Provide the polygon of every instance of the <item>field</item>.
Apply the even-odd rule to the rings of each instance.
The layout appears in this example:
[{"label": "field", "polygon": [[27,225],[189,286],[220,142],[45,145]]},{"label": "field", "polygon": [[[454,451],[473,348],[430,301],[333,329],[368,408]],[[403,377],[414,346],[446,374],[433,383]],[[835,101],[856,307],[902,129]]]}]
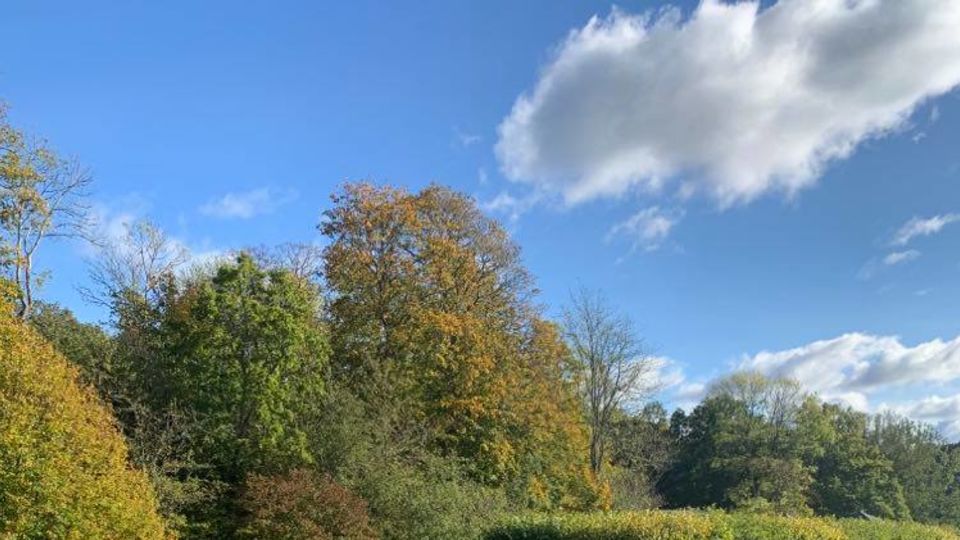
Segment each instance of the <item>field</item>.
[{"label": "field", "polygon": [[914,523],[874,520],[791,517],[738,513],[729,514],[719,511],[643,511],[638,512],[583,513],[577,514],[526,514],[507,518],[486,533],[484,540],[955,540],[960,540],[960,535],[951,529]]}]

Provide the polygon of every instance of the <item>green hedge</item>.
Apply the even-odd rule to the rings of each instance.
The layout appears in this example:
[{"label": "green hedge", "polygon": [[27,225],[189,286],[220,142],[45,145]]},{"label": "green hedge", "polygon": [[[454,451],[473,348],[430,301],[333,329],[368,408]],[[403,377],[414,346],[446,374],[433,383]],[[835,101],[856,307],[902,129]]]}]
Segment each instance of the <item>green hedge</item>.
[{"label": "green hedge", "polygon": [[789,517],[740,513],[728,514],[718,511],[644,511],[631,512],[548,514],[524,514],[509,516],[487,531],[483,540],[960,540],[960,535],[949,529],[913,523],[803,517]]}]

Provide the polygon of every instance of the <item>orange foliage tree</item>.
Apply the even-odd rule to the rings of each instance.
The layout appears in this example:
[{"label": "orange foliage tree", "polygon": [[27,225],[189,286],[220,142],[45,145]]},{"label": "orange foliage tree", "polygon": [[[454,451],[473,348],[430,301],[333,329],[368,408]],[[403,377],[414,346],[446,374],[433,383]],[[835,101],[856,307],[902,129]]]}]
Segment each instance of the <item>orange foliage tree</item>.
[{"label": "orange foliage tree", "polygon": [[554,326],[544,321],[534,301],[536,293],[531,276],[521,264],[519,250],[499,224],[483,215],[470,198],[435,185],[415,194],[393,188],[351,183],[333,198],[334,207],[326,213],[319,229],[332,240],[324,254],[324,276],[332,297],[329,306],[335,375],[377,409],[402,409],[406,418],[424,429],[428,443],[443,454],[466,458],[477,481],[521,489],[536,506],[588,506],[596,503],[596,489],[589,474],[584,472],[585,428],[570,376],[570,356]]}]

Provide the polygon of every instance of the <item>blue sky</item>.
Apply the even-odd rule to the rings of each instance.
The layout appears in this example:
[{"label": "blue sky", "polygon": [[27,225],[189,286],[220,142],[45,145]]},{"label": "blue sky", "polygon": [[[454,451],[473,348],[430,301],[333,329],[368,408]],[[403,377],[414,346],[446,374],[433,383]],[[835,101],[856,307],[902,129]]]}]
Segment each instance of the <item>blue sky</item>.
[{"label": "blue sky", "polygon": [[[196,254],[288,241],[319,241],[314,228],[335,187],[345,180],[367,179],[417,188],[435,181],[471,194],[512,232],[555,315],[574,286],[600,288],[636,322],[663,362],[664,400],[687,405],[709,379],[740,366],[794,376],[826,397],[872,411],[888,407],[937,424],[952,438],[960,433],[960,220],[960,38],[960,8],[950,0],[785,0],[735,6],[723,3],[589,2],[241,2],[59,2],[15,0],[5,6],[0,30],[8,46],[0,59],[0,97],[9,104],[12,122],[81,160],[95,176],[94,202],[107,226],[138,217],[151,217]],[[84,282],[87,250],[70,244],[49,245],[40,262],[54,273],[43,293],[93,321],[103,315],[82,303],[75,289]]]}]

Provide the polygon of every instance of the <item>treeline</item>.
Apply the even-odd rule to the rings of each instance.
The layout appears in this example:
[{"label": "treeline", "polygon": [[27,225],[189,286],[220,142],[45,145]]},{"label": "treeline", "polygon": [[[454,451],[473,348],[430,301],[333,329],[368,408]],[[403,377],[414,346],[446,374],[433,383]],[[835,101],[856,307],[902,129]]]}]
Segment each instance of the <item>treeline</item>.
[{"label": "treeline", "polygon": [[[703,401],[689,414],[677,409],[670,417],[658,404],[647,405],[637,414],[625,414],[615,421],[612,463],[621,470],[614,480],[628,486],[641,485],[641,491],[615,490],[626,498],[618,504],[630,506],[658,505],[673,508],[713,506],[794,515],[818,514],[845,517],[871,517],[959,525],[960,521],[960,453],[933,428],[889,413],[871,416],[840,405],[825,403],[803,391],[795,381],[768,378],[754,373],[739,373],[714,383]],[[637,470],[645,482],[636,482]]]},{"label": "treeline", "polygon": [[[83,191],[90,177],[6,125],[0,116],[0,224],[3,230],[3,268],[9,273],[9,307],[2,316],[7,359],[0,367],[4,406],[0,411],[0,535],[65,538],[88,529],[103,537],[126,537],[140,515],[143,538],[171,534],[187,538],[473,538],[504,512],[715,506],[785,514],[862,515],[960,524],[956,484],[960,458],[931,428],[892,416],[871,417],[809,397],[794,383],[744,373],[719,382],[690,414],[647,403],[655,385],[655,364],[630,323],[593,292],[575,293],[560,323],[548,320],[515,243],[466,196],[435,185],[416,192],[361,183],[343,186],[317,224],[327,243],[244,250],[207,263],[191,264],[182,249],[148,221],[131,224],[122,238],[99,239],[85,296],[110,313],[104,326],[80,323],[67,308],[37,300],[33,255],[52,236],[86,235]],[[98,424],[97,436],[62,431],[64,407],[34,382],[64,357],[75,367],[80,398],[70,402],[94,415],[113,414],[115,425]],[[126,452],[131,484],[112,493],[90,490],[84,507],[59,496],[73,466],[97,478],[118,476],[115,460]],[[113,456],[113,469],[82,452],[35,455],[47,435],[65,449],[76,439],[94,455]],[[149,479],[149,493],[127,505],[117,494],[143,491],[141,475]],[[104,520],[100,506],[122,512],[125,519]],[[39,334],[59,353],[33,354],[43,345]],[[154,511],[162,516],[166,531],[158,533]]]}]

